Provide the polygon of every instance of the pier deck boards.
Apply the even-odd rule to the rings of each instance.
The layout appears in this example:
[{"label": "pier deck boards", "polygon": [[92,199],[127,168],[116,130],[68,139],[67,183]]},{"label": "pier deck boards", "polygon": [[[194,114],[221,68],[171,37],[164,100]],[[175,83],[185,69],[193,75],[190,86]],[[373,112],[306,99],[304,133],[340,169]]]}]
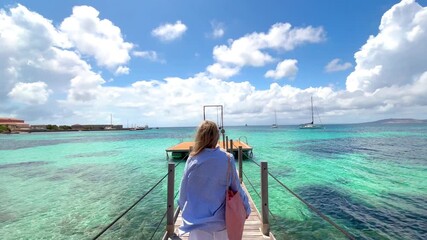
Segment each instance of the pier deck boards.
[{"label": "pier deck boards", "polygon": [[[182,159],[189,151],[190,147],[194,147],[194,142],[182,142],[178,144],[168,148],[166,150],[167,157],[169,158],[168,152],[169,153],[171,153],[173,159],[174,157]],[[242,141],[233,141],[233,151],[232,151],[236,158],[237,154],[238,148],[241,147],[244,154],[246,156],[252,157],[252,150],[253,148],[244,142]],[[225,149],[224,145],[222,141],[221,140],[218,144],[221,148]],[[229,148],[231,148],[231,144],[229,142]]]},{"label": "pier deck boards", "polygon": [[[242,186],[248,197],[251,209],[251,213],[245,223],[243,235],[243,240],[256,240],[261,239],[263,240],[268,239],[275,240],[274,235],[270,232],[269,236],[262,235],[261,229],[262,223],[260,215],[255,205],[244,184]],[[178,228],[182,223],[182,217],[180,212],[175,222],[175,236],[168,239],[177,240],[188,240],[189,234],[187,233],[180,237],[178,237]]]},{"label": "pier deck boards", "polygon": [[[178,144],[167,149],[166,148],[166,152],[188,152],[190,147],[194,147],[194,142],[182,142]],[[252,147],[251,147],[247,144],[241,141],[236,141],[234,142],[233,143],[233,149],[238,149],[240,145],[241,147],[242,145],[242,150],[252,150]],[[221,142],[219,142],[219,147],[220,145],[223,149],[223,143]]]}]

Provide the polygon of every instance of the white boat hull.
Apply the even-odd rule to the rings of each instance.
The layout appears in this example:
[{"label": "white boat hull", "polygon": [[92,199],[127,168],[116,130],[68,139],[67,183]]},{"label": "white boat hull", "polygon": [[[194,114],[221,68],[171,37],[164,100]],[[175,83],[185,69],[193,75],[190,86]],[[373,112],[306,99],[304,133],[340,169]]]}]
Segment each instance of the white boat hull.
[{"label": "white boat hull", "polygon": [[323,126],[321,125],[310,124],[312,123],[308,124],[304,124],[299,126],[300,129],[323,129]]}]

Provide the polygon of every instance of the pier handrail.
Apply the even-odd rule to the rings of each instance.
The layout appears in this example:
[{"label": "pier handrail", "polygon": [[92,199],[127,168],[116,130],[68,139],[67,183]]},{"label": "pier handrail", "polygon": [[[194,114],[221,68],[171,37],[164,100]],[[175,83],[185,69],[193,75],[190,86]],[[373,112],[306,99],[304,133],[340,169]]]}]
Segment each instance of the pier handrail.
[{"label": "pier handrail", "polygon": [[[349,233],[334,222],[328,217],[322,213],[317,209],[297,194],[288,187],[283,183],[276,177],[271,173],[268,170],[268,175],[270,176],[290,193],[307,206],[307,207],[313,211],[319,216],[338,230],[345,235],[348,239],[355,240],[354,236]],[[262,166],[247,155],[244,153],[249,160],[256,165],[261,168]]]},{"label": "pier handrail", "polygon": [[133,204],[121,214],[112,222],[99,233],[93,238],[94,240],[99,238],[102,234],[112,226],[120,219],[126,214],[143,199],[156,187],[170,174],[168,172],[165,176],[154,185],[142,196]]},{"label": "pier handrail", "polygon": [[[253,191],[254,191],[260,200],[262,197],[259,192],[258,192],[253,184],[245,173],[243,171],[243,176],[244,176],[246,180],[245,184],[247,182],[251,186]],[[274,214],[272,213],[270,209],[269,208],[269,212],[271,216],[272,216],[275,221],[276,219],[276,218]]]},{"label": "pier handrail", "polygon": [[[339,226],[328,217],[322,213],[317,209],[293,191],[279,180],[272,174],[268,171],[267,171],[270,176],[283,187],[294,196],[303,203],[310,209],[316,213],[319,216],[338,230],[344,234],[347,238],[354,240],[355,238],[349,233]],[[243,153],[246,157],[248,159],[262,169],[263,167],[258,163],[253,160],[252,157],[243,152]],[[230,140],[230,141],[231,148],[232,150],[234,145],[232,140]],[[243,172],[242,171],[240,163],[239,164],[239,173]],[[261,201],[263,202],[264,201],[263,197],[261,197]],[[267,204],[267,209],[270,213],[269,209]],[[267,216],[264,213],[263,214],[263,216]],[[263,164],[263,162],[260,163]],[[228,143],[228,138],[227,141]]]},{"label": "pier handrail", "polygon": [[[338,230],[343,234],[349,239],[354,240],[355,238],[354,236],[342,228],[328,217],[321,212],[297,194],[288,187],[269,171],[268,172],[267,162],[262,162],[260,164],[252,159],[252,156],[250,156],[246,153],[242,151],[242,146],[237,147],[237,146],[233,144],[233,140],[228,141],[228,135],[225,143],[227,144],[226,151],[231,150],[232,152],[235,146],[238,150],[239,177],[241,182],[244,174],[242,169],[243,155],[253,163],[258,166],[261,170],[261,207],[262,223],[263,225],[261,229],[264,235],[268,235],[269,231],[269,225],[268,217],[269,213],[274,217],[269,208],[268,197],[268,176],[270,176],[285,189],[319,216]],[[171,236],[167,230],[165,237]],[[230,143],[230,149],[228,149],[228,143]],[[255,189],[255,192],[259,195]],[[248,179],[246,175],[244,176]]]},{"label": "pier handrail", "polygon": [[[150,239],[150,240],[153,239],[153,238],[157,232],[161,224],[168,213],[169,211],[169,207],[165,212],[162,218],[158,224]],[[173,216],[173,219],[175,219],[175,216],[178,211],[179,214],[179,207],[178,207]],[[180,191],[177,191],[174,196],[174,200],[175,199],[179,192]]]},{"label": "pier handrail", "polygon": [[239,138],[239,142],[242,142],[241,138],[243,138],[247,141],[242,141],[247,144],[248,144],[248,141],[246,136],[240,136]]},{"label": "pier handrail", "polygon": [[[155,184],[143,195],[134,203],[107,226],[92,239],[95,240],[99,238],[102,235],[119,220],[125,215],[142,200],[159,185],[169,174],[170,176],[170,172],[169,169],[167,174],[166,174]],[[176,167],[182,162],[180,162],[173,167]],[[159,224],[163,221],[164,217],[163,217]],[[152,237],[154,236],[154,235],[158,229],[157,228]],[[189,152],[188,154],[185,156],[188,156]]]},{"label": "pier handrail", "polygon": [[[180,207],[178,205],[173,215],[174,205],[173,201],[178,193],[173,196],[171,194],[174,190],[174,169],[175,167],[173,163],[169,163],[169,170],[168,170],[171,175],[169,175],[167,195],[167,213],[165,213],[162,219],[162,222],[166,214],[167,216],[167,221],[166,230],[162,240],[173,238],[175,236],[175,225],[170,223],[175,223],[175,222],[180,211]],[[263,162],[264,168],[261,168],[262,182],[262,187],[263,203],[261,215],[261,232],[265,237],[270,236],[275,239],[273,235],[270,232],[270,226],[268,220],[268,215],[269,211],[268,202],[268,193],[267,162]],[[243,151],[242,146],[238,146],[238,155],[239,173],[240,183],[242,183],[243,174],[242,169],[243,155]],[[231,147],[233,146],[233,142],[231,139]],[[228,136],[227,141],[228,143]],[[191,147],[190,150],[191,153]]]}]

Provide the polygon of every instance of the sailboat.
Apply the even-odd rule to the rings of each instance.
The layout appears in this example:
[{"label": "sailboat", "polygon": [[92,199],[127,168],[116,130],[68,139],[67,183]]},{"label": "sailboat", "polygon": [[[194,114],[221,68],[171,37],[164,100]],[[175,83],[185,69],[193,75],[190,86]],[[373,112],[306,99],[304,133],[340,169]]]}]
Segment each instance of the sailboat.
[{"label": "sailboat", "polygon": [[108,130],[115,130],[115,129],[112,122],[112,114],[110,114],[110,126],[107,126],[103,129]]},{"label": "sailboat", "polygon": [[275,122],[276,123],[272,124],[272,128],[277,128],[278,127],[277,122],[277,115],[275,110]]},{"label": "sailboat", "polygon": [[312,121],[309,123],[302,124],[300,125],[299,126],[300,129],[322,129],[323,127],[322,125],[318,125],[314,124],[314,118],[313,103],[313,99],[311,96],[311,115]]}]

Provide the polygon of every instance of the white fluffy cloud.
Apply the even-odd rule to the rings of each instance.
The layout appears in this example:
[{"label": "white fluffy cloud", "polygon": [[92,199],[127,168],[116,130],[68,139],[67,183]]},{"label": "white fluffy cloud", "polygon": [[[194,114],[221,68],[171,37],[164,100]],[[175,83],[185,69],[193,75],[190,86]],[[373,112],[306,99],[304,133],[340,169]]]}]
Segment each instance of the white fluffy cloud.
[{"label": "white fluffy cloud", "polygon": [[130,70],[128,67],[124,66],[121,66],[117,67],[117,68],[115,72],[115,75],[118,75],[129,74]]},{"label": "white fluffy cloud", "polygon": [[100,75],[90,72],[86,72],[88,73],[78,75],[71,80],[71,87],[68,94],[68,100],[72,101],[81,102],[86,102],[96,100],[102,89],[101,85],[105,82]]},{"label": "white fluffy cloud", "polygon": [[[58,98],[67,99],[67,92],[74,101],[91,99],[95,99],[94,93],[88,95],[86,87],[99,88],[104,81],[100,75],[98,81],[91,80],[95,74],[88,63],[78,54],[78,50],[73,47],[72,41],[69,41],[69,36],[55,27],[51,21],[21,5],[17,5],[8,11],[0,10],[0,66],[0,98],[3,104],[0,105],[0,112],[12,111],[10,115],[26,116],[30,119],[36,119],[41,116],[52,117],[58,112],[66,111],[57,105]],[[35,106],[49,103],[49,109]],[[25,105],[30,103],[31,109]],[[91,84],[83,84],[86,82]]]},{"label": "white fluffy cloud", "polygon": [[[19,50],[25,49],[32,52],[33,48],[40,49],[56,46],[69,47],[70,44],[65,34],[61,34],[52,24],[49,20],[37,13],[29,11],[26,7],[19,4],[8,12],[0,8],[0,31],[1,35],[0,40],[1,41],[0,54],[9,54]],[[31,39],[32,41],[27,41]]]},{"label": "white fluffy cloud", "polygon": [[0,90],[0,98],[4,97],[4,94],[9,92],[17,82],[35,82],[40,81],[47,82],[50,87],[54,77],[57,81],[51,85],[55,86],[64,79],[57,77],[65,72],[72,72],[76,70],[76,66],[83,63],[79,62],[76,54],[65,50],[71,45],[67,37],[53,26],[51,22],[40,15],[34,12],[29,11],[26,7],[18,4],[15,8],[10,8],[8,12],[2,9],[0,11],[0,80],[2,83]]},{"label": "white fluffy cloud", "polygon": [[43,104],[47,101],[49,96],[51,92],[48,88],[47,84],[43,82],[39,82],[27,83],[18,82],[14,87],[9,93],[8,95],[14,99],[14,100],[28,104]]},{"label": "white fluffy cloud", "polygon": [[162,59],[158,56],[157,52],[153,51],[134,51],[133,53],[132,51],[132,55],[136,57],[141,57],[139,58],[147,59],[154,62],[158,62],[165,63],[166,61]]},{"label": "white fluffy cloud", "polygon": [[286,77],[292,79],[297,75],[298,69],[297,65],[298,61],[294,59],[287,59],[283,61],[278,63],[276,69],[274,70],[270,70],[265,73],[265,78],[281,79]]},{"label": "white fluffy cloud", "polygon": [[[306,39],[307,34],[295,33],[291,39],[300,39],[292,44],[288,41],[267,41],[268,37],[281,32],[279,26],[285,29],[293,29],[282,25],[272,27],[268,34],[254,33],[230,42],[230,46],[217,46],[214,50],[215,63],[207,67],[207,74],[200,74],[186,79],[175,77],[151,81],[139,81],[127,88],[104,88],[98,99],[104,99],[104,115],[113,105],[119,115],[131,112],[140,112],[140,117],[150,124],[167,125],[172,122],[176,125],[186,125],[193,126],[197,124],[202,106],[208,104],[224,104],[226,112],[225,118],[226,124],[243,124],[248,120],[253,124],[271,123],[274,110],[278,111],[278,116],[282,122],[297,123],[309,120],[309,100],[312,95],[324,122],[363,122],[378,118],[393,117],[397,111],[401,114],[410,113],[415,117],[410,109],[419,111],[427,107],[427,67],[419,67],[424,61],[415,64],[416,68],[407,68],[406,75],[410,76],[399,84],[393,78],[385,85],[372,91],[366,88],[342,90],[338,91],[330,87],[323,87],[302,89],[287,85],[281,86],[276,83],[271,84],[269,89],[257,90],[250,82],[227,82],[220,80],[236,74],[244,66],[260,66],[275,59],[265,50],[278,48],[279,42],[288,44],[281,45],[281,50],[290,50],[304,42],[301,39]],[[356,55],[356,72],[364,77],[356,80],[369,86],[381,80],[384,63],[397,64],[396,68],[401,70],[402,59],[412,62],[412,59],[426,60],[423,51],[413,51],[424,48],[420,44],[427,41],[427,37],[421,33],[426,32],[423,18],[425,9],[410,1],[397,4],[391,11],[400,6],[405,14],[408,9],[414,12],[406,23],[419,22],[406,34],[396,32],[386,42],[373,47],[369,43],[383,34],[385,18],[389,24],[393,24],[404,32],[408,27],[405,23],[389,17],[389,11],[385,14],[378,35],[369,39],[367,44]],[[394,46],[393,51],[386,50],[384,46],[391,47],[403,34],[413,41],[402,45],[416,45],[404,47],[411,50],[411,58],[407,59],[408,53]],[[324,41],[324,30],[319,30],[322,34],[315,34],[317,41]],[[375,67],[361,69],[367,62]],[[279,63],[276,70],[287,69]],[[257,58],[250,55],[254,52],[261,56]],[[252,49],[247,54],[241,49]],[[160,98],[163,104],[157,104]],[[280,71],[273,71],[278,76]],[[185,117],[181,113],[186,112]]]},{"label": "white fluffy cloud", "polygon": [[[237,74],[245,66],[262,66],[277,60],[273,54],[277,50],[283,52],[289,51],[305,43],[314,43],[326,40],[323,28],[293,28],[288,24],[274,24],[267,33],[251,33],[235,40],[230,40],[230,44],[215,47],[213,51],[214,62],[206,68],[206,72],[185,78],[177,77],[149,80],[140,80],[126,86],[113,86],[105,83],[101,72],[94,72],[90,64],[80,57],[82,50],[69,35],[76,32],[64,32],[54,26],[52,22],[20,5],[0,12],[0,84],[0,112],[25,119],[31,123],[50,123],[55,122],[63,124],[86,123],[106,123],[113,112],[113,123],[124,124],[127,120],[140,119],[137,123],[158,126],[194,126],[199,122],[202,106],[209,104],[224,104],[226,113],[225,120],[226,125],[239,124],[271,124],[275,109],[280,123],[299,123],[308,121],[310,99],[312,95],[325,123],[344,122],[359,122],[401,114],[412,113],[411,117],[425,117],[427,102],[427,70],[425,53],[427,49],[427,30],[426,9],[411,1],[403,1],[384,14],[378,34],[369,38],[367,42],[355,56],[356,63],[355,70],[347,77],[347,90],[337,90],[331,87],[301,88],[273,83],[267,89],[261,90],[248,81],[238,82],[222,80]],[[279,63],[271,73],[271,77],[291,77],[297,73],[296,60],[291,59]],[[153,60],[158,58],[154,51],[131,53],[136,56]],[[127,73],[126,60],[115,62],[113,70]],[[99,13],[89,10],[90,22],[100,25]],[[121,33],[112,27],[114,34],[120,39],[117,43],[124,43]],[[118,48],[128,53],[132,48]],[[95,52],[86,54],[92,56],[98,61]],[[36,104],[42,104],[38,109]]]},{"label": "white fluffy cloud", "polygon": [[77,54],[66,49],[70,47],[67,36],[54,28],[51,22],[40,15],[30,11],[25,7],[21,5],[17,5],[8,12],[0,9],[0,18],[1,22],[0,27],[0,46],[0,76],[2,80],[3,86],[2,90],[9,91],[11,86],[15,85],[16,82],[30,82],[43,81],[55,86],[55,81],[59,82],[64,80],[57,75],[70,74],[75,74],[84,69],[90,68],[85,62],[81,61]]},{"label": "white fluffy cloud", "polygon": [[241,67],[246,65],[258,67],[263,66],[267,63],[272,62],[274,59],[268,53],[260,51],[260,48],[255,40],[250,38],[243,38],[233,41],[231,48],[224,45],[216,46],[213,51],[214,56],[215,60],[221,64],[226,64],[235,65]]},{"label": "white fluffy cloud", "polygon": [[[159,125],[170,125],[172,121],[174,125],[195,126],[200,120],[200,112],[204,104],[223,104],[225,108],[225,120],[227,124],[244,123],[245,119],[251,119],[251,123],[256,121],[260,124],[271,118],[274,109],[283,112],[292,112],[292,118],[296,119],[308,117],[309,96],[314,95],[323,99],[332,99],[336,95],[331,88],[317,88],[301,89],[292,87],[288,85],[282,87],[275,83],[267,90],[257,90],[250,82],[227,82],[201,74],[186,79],[174,77],[168,78],[161,81],[153,80],[146,81],[142,80],[134,83],[128,88],[103,87],[97,96],[96,108],[100,115],[95,118],[99,119],[104,118],[109,111],[114,111],[117,116],[126,116],[131,119],[143,119],[147,123]],[[80,106],[81,112],[89,105]],[[95,117],[95,113],[91,113],[91,117]],[[121,123],[126,119],[120,118]]]},{"label": "white fluffy cloud", "polygon": [[236,40],[232,40],[230,46],[221,45],[215,47],[213,51],[214,59],[220,63],[233,64],[239,66],[243,66],[247,65],[254,66],[262,66],[274,60],[267,52],[262,52],[262,50],[270,49],[279,50],[284,50],[288,51],[292,50],[296,47],[305,43],[315,43],[325,40],[325,34],[323,28],[314,28],[310,26],[305,28],[294,28],[288,23],[277,23],[271,27],[268,33],[253,33],[240,38]]},{"label": "white fluffy cloud", "polygon": [[187,28],[187,26],[180,21],[179,20],[174,24],[172,24],[168,23],[160,26],[152,30],[152,35],[158,38],[163,41],[172,41],[180,37],[186,32]]},{"label": "white fluffy cloud", "polygon": [[288,23],[277,23],[272,26],[267,33],[253,33],[235,40],[230,40],[229,46],[221,45],[214,47],[213,54],[215,61],[220,64],[226,66],[235,66],[240,68],[246,66],[260,67],[276,60],[266,50],[287,51],[292,50],[298,46],[307,43],[317,43],[325,40],[325,33],[322,27],[315,28],[311,26],[303,28],[294,28]]},{"label": "white fluffy cloud", "polygon": [[341,59],[337,58],[336,58],[331,61],[325,66],[325,70],[326,72],[330,72],[343,71],[348,69],[352,67],[352,64],[348,62],[342,63]]},{"label": "white fluffy cloud", "polygon": [[211,22],[212,30],[211,36],[214,38],[220,38],[225,34],[225,30],[223,24],[224,23],[215,22],[217,21],[213,21]]},{"label": "white fluffy cloud", "polygon": [[229,67],[222,65],[218,63],[214,63],[216,64],[209,65],[206,69],[208,73],[212,76],[216,78],[224,79],[228,79],[228,78],[237,74],[240,70],[240,68],[238,67]]},{"label": "white fluffy cloud", "polygon": [[409,83],[414,83],[427,69],[427,62],[426,58],[427,48],[427,8],[421,6],[412,0],[404,0],[394,6],[383,15],[379,29],[379,33],[375,36],[370,36],[366,43],[362,46],[361,50],[355,53],[356,66],[354,71],[348,77],[346,83],[347,90],[352,91],[360,90],[368,92],[374,92],[382,88],[386,88],[396,86],[403,86]]},{"label": "white fluffy cloud", "polygon": [[80,53],[92,56],[96,59],[98,65],[107,67],[116,71],[116,68],[126,63],[130,60],[129,51],[133,48],[133,44],[124,41],[120,28],[116,26],[109,20],[99,18],[99,13],[95,8],[88,6],[77,6],[73,8],[73,12],[71,16],[67,18],[61,23],[60,28],[62,32],[66,33],[72,43]]}]

